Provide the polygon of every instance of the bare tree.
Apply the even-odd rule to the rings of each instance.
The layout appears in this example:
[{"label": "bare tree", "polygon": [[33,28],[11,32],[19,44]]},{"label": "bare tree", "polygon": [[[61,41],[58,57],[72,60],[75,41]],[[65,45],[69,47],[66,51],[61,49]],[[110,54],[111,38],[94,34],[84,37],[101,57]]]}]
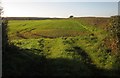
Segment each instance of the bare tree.
[{"label": "bare tree", "polygon": [[0,19],[3,12],[3,7],[1,5],[1,1],[0,4]]}]

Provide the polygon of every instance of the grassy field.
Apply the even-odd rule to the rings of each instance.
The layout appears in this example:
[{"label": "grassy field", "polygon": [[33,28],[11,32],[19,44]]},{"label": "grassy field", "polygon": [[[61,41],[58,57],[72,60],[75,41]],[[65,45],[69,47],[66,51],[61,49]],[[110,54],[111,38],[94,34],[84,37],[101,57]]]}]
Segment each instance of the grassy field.
[{"label": "grassy field", "polygon": [[[16,53],[17,54],[8,53],[7,59],[9,59],[9,65],[5,65],[8,69],[4,71],[7,72],[11,72],[7,75],[17,74],[15,75],[27,75],[29,74],[33,76],[35,75],[42,76],[47,76],[45,75],[52,76],[103,76],[119,76],[119,74],[114,70],[118,70],[119,66],[119,62],[117,61],[116,56],[112,54],[110,48],[109,48],[105,45],[104,44],[104,40],[108,35],[109,33],[105,30],[109,25],[109,19],[107,18],[76,18],[74,19],[69,19],[39,20],[9,20],[8,25],[8,32],[9,44],[14,45],[15,49],[12,51]],[[33,63],[28,59],[32,59]],[[8,57],[12,57],[11,59]],[[31,67],[33,68],[35,69],[31,69]],[[27,65],[32,64],[29,66]],[[14,66],[11,65],[14,64]]]},{"label": "grassy field", "polygon": [[15,39],[28,38],[36,38],[45,37],[50,38],[63,37],[76,36],[83,35],[87,35],[92,33],[96,34],[94,33],[98,33],[95,35],[99,35],[100,32],[102,32],[102,30],[96,28],[95,25],[93,28],[93,25],[88,23],[84,23],[82,20],[76,19],[63,19],[59,20],[10,20],[8,26],[8,35],[10,39],[15,38]]}]

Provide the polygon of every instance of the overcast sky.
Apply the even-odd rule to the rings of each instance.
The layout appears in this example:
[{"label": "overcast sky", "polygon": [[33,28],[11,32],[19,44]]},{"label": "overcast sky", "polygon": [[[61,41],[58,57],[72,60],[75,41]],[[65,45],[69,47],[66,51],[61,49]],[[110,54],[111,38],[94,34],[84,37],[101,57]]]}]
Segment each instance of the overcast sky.
[{"label": "overcast sky", "polygon": [[[118,0],[104,0],[107,2],[100,2],[102,0],[90,0],[93,2],[86,2],[89,0],[71,0],[71,2],[67,0],[4,0],[3,2],[2,0],[2,5],[4,8],[4,15],[2,16],[13,17],[69,17],[71,15],[78,17],[85,16],[96,16],[100,17],[102,16],[107,17],[115,15],[119,14],[118,13]],[[99,1],[99,2],[95,2],[98,1]]]}]

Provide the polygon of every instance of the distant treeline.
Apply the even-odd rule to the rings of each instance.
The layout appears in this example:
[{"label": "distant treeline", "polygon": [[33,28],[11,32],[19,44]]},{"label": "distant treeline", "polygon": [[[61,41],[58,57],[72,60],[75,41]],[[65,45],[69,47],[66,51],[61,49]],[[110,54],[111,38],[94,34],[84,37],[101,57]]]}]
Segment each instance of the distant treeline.
[{"label": "distant treeline", "polygon": [[62,18],[51,18],[47,17],[49,18],[41,17],[2,17],[8,20],[40,20],[53,19],[64,19]]},{"label": "distant treeline", "polygon": [[76,18],[80,19],[78,18],[83,19],[89,19],[87,20],[92,19],[96,19],[94,20],[99,19],[109,19],[113,16],[109,17],[73,17]]},{"label": "distant treeline", "polygon": [[[5,19],[6,18],[8,20],[40,20],[53,19],[66,19],[64,18],[55,18],[43,17],[2,17]],[[73,18],[77,18],[80,19],[78,18],[85,19],[99,19],[97,18],[102,19],[104,18],[105,20],[105,18],[108,19],[111,17],[75,17]]]}]

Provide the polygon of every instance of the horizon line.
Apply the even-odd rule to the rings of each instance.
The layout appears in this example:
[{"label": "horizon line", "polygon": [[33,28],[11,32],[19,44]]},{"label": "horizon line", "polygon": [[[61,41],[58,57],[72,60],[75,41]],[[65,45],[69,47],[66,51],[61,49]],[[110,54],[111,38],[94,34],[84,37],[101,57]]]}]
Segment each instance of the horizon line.
[{"label": "horizon line", "polygon": [[106,16],[77,16],[71,15],[67,17],[46,17],[34,16],[1,16],[4,17],[26,17],[39,18],[70,18],[68,17],[73,16],[73,18],[86,17],[109,17],[116,16],[120,16],[118,15]]}]

